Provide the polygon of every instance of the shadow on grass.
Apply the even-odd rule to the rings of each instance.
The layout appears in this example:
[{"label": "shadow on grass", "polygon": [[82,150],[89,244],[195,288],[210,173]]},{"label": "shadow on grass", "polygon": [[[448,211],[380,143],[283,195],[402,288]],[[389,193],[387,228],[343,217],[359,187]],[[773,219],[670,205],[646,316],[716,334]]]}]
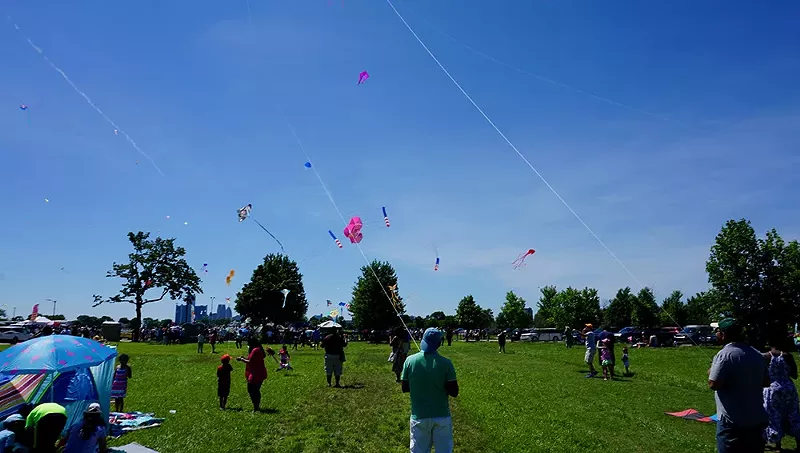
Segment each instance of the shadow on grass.
[{"label": "shadow on grass", "polygon": [[348,384],[341,387],[344,389],[364,389],[365,387],[366,386],[362,383],[354,383],[352,384]]},{"label": "shadow on grass", "polygon": [[279,413],[279,410],[274,408],[260,408],[257,412],[261,413],[270,414],[275,414]]}]

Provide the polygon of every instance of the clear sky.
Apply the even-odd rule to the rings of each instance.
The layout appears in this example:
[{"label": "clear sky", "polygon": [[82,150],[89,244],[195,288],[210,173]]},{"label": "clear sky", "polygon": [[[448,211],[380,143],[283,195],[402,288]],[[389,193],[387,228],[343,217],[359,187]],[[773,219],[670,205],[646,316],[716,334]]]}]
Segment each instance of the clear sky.
[{"label": "clear sky", "polygon": [[[323,312],[325,300],[347,300],[364,260],[356,247],[333,248],[329,228],[344,242],[342,221],[311,170],[287,123],[288,118],[345,217],[360,215],[366,224],[362,247],[368,258],[391,261],[411,315],[453,310],[466,293],[497,313],[509,288],[535,306],[541,285],[596,287],[605,300],[623,286],[653,285],[660,300],[675,288],[690,294],[707,288],[704,264],[717,231],[728,218],[748,217],[759,233],[775,226],[787,240],[800,236],[800,89],[800,2],[635,2],[395,0],[395,7],[472,98],[637,278],[630,277],[496,132],[435,63],[384,0],[233,0],[229,1],[49,2],[33,0],[4,3],[0,44],[0,303],[26,316],[35,302],[45,314],[53,311],[46,299],[58,299],[61,314],[133,316],[132,305],[91,307],[92,294],[113,295],[119,286],[104,273],[131,251],[125,233],[142,230],[176,237],[195,269],[209,263],[198,305],[233,297],[266,253],[278,251],[275,243],[254,222],[237,223],[235,209],[252,202],[253,217],[271,230],[301,266],[311,314]],[[26,40],[26,36],[121,129],[119,134]],[[144,316],[170,318],[175,306],[168,300],[145,307]],[[513,271],[510,262],[529,247],[537,250],[524,269]],[[163,175],[125,139],[125,133],[157,164]],[[386,205],[392,226],[385,229],[380,207]],[[223,281],[230,268],[238,272],[230,288]],[[367,70],[370,80],[357,86],[358,73]],[[439,272],[432,271],[437,249],[442,260]]]}]

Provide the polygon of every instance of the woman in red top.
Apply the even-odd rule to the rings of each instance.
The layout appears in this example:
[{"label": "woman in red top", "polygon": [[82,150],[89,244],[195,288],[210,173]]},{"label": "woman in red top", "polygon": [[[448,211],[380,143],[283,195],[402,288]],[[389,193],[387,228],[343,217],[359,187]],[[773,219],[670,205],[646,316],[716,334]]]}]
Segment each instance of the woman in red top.
[{"label": "woman in red top", "polygon": [[249,353],[248,358],[240,357],[236,360],[246,363],[245,371],[245,375],[247,382],[247,390],[253,404],[254,412],[259,411],[261,398],[261,388],[263,381],[267,379],[267,372],[264,361],[266,355],[262,346],[256,339],[252,338],[248,341],[249,345]]}]

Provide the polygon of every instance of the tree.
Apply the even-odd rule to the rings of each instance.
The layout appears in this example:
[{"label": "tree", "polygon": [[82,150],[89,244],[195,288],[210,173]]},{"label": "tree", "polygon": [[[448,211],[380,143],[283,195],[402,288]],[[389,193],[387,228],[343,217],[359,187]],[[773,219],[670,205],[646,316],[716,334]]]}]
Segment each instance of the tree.
[{"label": "tree", "polygon": [[712,306],[716,305],[714,293],[710,291],[708,292],[701,292],[687,299],[686,308],[686,325],[708,325],[711,321],[710,311]]},{"label": "tree", "polygon": [[661,310],[659,314],[660,322],[661,326],[678,326],[678,327],[686,325],[687,313],[686,307],[682,301],[683,295],[680,290],[674,290],[669,296],[662,301]]},{"label": "tree", "polygon": [[631,323],[636,326],[650,328],[657,326],[659,322],[659,308],[656,302],[655,296],[653,292],[650,288],[646,287],[641,289],[635,299],[631,319]]},{"label": "tree", "polygon": [[632,318],[634,306],[637,302],[636,297],[632,294],[630,286],[618,291],[614,299],[612,299],[605,311],[604,322],[607,327],[618,327],[620,328],[632,325]]},{"label": "tree", "polygon": [[126,325],[130,323],[130,321],[128,318],[124,317],[118,319],[118,322],[123,325]]},{"label": "tree", "polygon": [[492,328],[495,324],[495,318],[492,310],[488,308],[487,309],[483,309],[481,315],[481,319],[478,327],[482,329],[487,329]]},{"label": "tree", "polygon": [[508,291],[506,295],[506,300],[502,307],[500,312],[497,317],[497,326],[502,329],[509,328],[522,328],[530,326],[533,320],[525,309],[526,301],[518,296],[512,291]]},{"label": "tree", "polygon": [[[244,318],[250,318],[258,322],[267,320],[279,324],[301,320],[306,314],[308,307],[301,274],[295,261],[282,254],[270,254],[265,257],[263,262],[253,272],[250,282],[246,283],[236,297],[235,309]],[[285,299],[281,291],[284,289],[290,290]]]},{"label": "tree", "polygon": [[[62,321],[66,320],[66,316],[60,314],[57,314],[53,315],[47,316],[47,318],[53,321]],[[4,313],[0,313],[0,317],[4,317]]]},{"label": "tree", "polygon": [[[405,314],[405,306],[397,288],[397,278],[394,268],[387,262],[380,262],[374,259],[369,265],[361,267],[361,273],[353,289],[350,312],[355,324],[359,329],[380,330],[398,326],[398,314]],[[392,295],[389,286],[393,286],[396,290],[397,299],[394,303],[387,298]]]},{"label": "tree", "polygon": [[[135,251],[128,255],[128,262],[123,264],[114,262],[111,270],[107,272],[106,278],[120,278],[124,280],[119,294],[104,299],[101,295],[94,295],[94,308],[103,303],[129,303],[135,306],[137,320],[141,323],[143,305],[160,301],[168,294],[174,301],[202,292],[200,286],[201,280],[184,258],[186,252],[183,247],[174,247],[175,239],[163,239],[158,237],[154,240],[149,240],[150,233],[140,232],[136,233],[128,232],[128,238]],[[138,342],[139,328],[133,331],[133,340]]]},{"label": "tree", "polygon": [[[749,221],[743,219],[738,221],[730,220],[725,224],[717,236],[706,265],[710,283],[715,296],[712,300],[711,312],[731,316],[749,323],[754,328],[748,329],[750,340],[754,346],[760,347],[772,340],[782,340],[789,326],[800,319],[800,246],[797,241],[792,241],[787,245],[774,228],[768,231],[764,239],[758,239]],[[771,334],[779,338],[770,339]]]},{"label": "tree", "polygon": [[559,308],[556,298],[558,291],[555,286],[546,286],[540,289],[541,295],[540,299],[538,303],[538,308],[533,321],[534,326],[538,328],[550,327],[554,327],[554,319]]},{"label": "tree", "polygon": [[580,329],[587,324],[597,325],[602,318],[599,295],[595,288],[586,287],[579,292],[575,305],[575,311],[572,323],[569,327]]},{"label": "tree", "polygon": [[468,330],[475,329],[481,326],[485,319],[485,313],[481,307],[477,304],[472,295],[467,295],[459,302],[456,313],[456,317],[460,326],[461,327]]}]

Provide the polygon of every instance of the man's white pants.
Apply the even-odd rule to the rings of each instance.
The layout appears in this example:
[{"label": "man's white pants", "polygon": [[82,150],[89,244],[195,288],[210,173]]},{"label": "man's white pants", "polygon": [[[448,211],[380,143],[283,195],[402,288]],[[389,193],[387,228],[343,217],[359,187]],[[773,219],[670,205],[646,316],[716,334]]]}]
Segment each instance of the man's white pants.
[{"label": "man's white pants", "polygon": [[436,453],[453,453],[453,442],[452,419],[449,417],[442,417],[423,419],[410,419],[410,453],[430,453],[433,446],[435,449]]}]

